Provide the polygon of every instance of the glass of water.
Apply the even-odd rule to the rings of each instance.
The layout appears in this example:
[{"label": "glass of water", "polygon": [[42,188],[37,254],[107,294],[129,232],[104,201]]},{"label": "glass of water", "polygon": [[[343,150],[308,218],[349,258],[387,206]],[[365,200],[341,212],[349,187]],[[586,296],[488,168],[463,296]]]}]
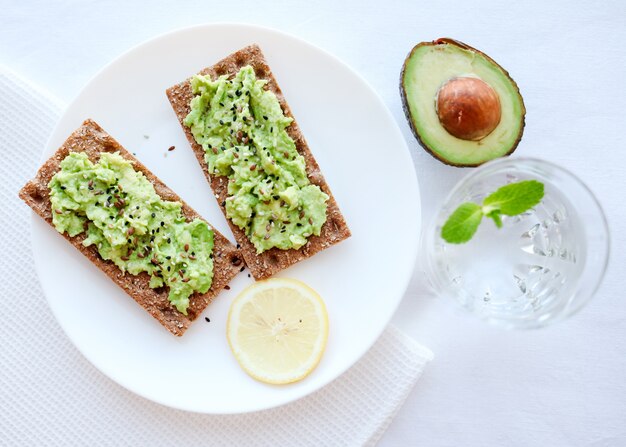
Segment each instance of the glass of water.
[{"label": "glass of water", "polygon": [[[428,229],[424,232],[422,242],[426,257],[427,273],[437,294],[453,298],[465,308],[483,319],[508,328],[534,328],[543,326],[573,314],[589,301],[601,282],[608,262],[609,248],[609,232],[604,212],[592,192],[572,173],[554,164],[542,160],[527,158],[502,158],[486,164],[476,169],[454,187]],[[502,216],[503,226],[499,230],[491,219],[484,218],[473,238],[465,244],[450,244],[441,239],[441,228],[449,216],[461,203],[470,202],[481,204],[484,198],[506,184],[532,179],[542,182],[545,186],[545,196],[536,207],[518,216]]]}]

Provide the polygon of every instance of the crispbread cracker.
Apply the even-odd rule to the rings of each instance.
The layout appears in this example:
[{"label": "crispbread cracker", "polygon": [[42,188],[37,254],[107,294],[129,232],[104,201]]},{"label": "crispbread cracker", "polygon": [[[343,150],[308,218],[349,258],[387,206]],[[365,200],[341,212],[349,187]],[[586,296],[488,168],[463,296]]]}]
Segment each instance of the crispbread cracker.
[{"label": "crispbread cracker", "polygon": [[[295,119],[286,130],[295,143],[298,151],[305,159],[307,174],[311,183],[317,185],[329,196],[326,222],[322,227],[320,236],[310,236],[306,245],[299,249],[284,250],[273,248],[258,255],[254,246],[243,231],[235,225],[227,218],[230,227],[241,249],[244,259],[255,279],[264,279],[349,237],[350,231],[297,123]],[[235,75],[241,67],[248,65],[252,66],[258,79],[268,80],[266,88],[270,90],[276,95],[285,115],[293,118],[291,111],[258,45],[251,45],[232,54],[211,67],[202,70],[200,74],[209,75],[214,79],[222,75]],[[190,104],[193,94],[188,79],[168,89],[166,93],[197,158],[213,190],[224,215],[227,216],[223,202],[227,197],[227,177],[209,174],[204,159],[204,150],[195,140],[189,128],[182,123],[184,119],[190,111]]]},{"label": "crispbread cracker", "polygon": [[[174,335],[181,336],[212,300],[240,270],[242,264],[241,253],[221,234],[214,228],[214,274],[212,286],[206,294],[195,293],[191,296],[187,316],[179,312],[168,300],[168,289],[164,287],[155,290],[149,287],[150,276],[145,271],[138,275],[124,274],[113,262],[102,260],[95,246],[83,247],[82,242],[86,236],[84,232],[72,238],[64,232],[63,236],[120,287]],[[142,172],[153,185],[156,191],[163,199],[181,202],[183,215],[189,220],[201,217],[96,123],[87,119],[42,166],[38,171],[34,179],[28,182],[20,191],[19,196],[40,216],[52,226],[52,214],[48,184],[55,173],[59,171],[61,161],[71,152],[85,152],[92,162],[97,162],[102,152],[119,152],[121,156],[133,162],[135,170]]]}]

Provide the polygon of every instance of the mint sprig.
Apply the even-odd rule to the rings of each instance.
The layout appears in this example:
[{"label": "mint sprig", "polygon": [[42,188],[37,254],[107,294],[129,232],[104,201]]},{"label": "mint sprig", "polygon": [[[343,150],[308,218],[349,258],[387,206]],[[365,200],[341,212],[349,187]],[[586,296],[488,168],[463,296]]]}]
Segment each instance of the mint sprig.
[{"label": "mint sprig", "polygon": [[449,243],[458,244],[468,242],[475,234],[484,216],[492,219],[498,228],[502,227],[502,215],[512,216],[521,214],[540,203],[544,195],[544,184],[535,180],[529,180],[510,184],[501,187],[483,200],[482,206],[472,202],[463,203],[452,213],[443,226],[441,232],[442,238]]}]

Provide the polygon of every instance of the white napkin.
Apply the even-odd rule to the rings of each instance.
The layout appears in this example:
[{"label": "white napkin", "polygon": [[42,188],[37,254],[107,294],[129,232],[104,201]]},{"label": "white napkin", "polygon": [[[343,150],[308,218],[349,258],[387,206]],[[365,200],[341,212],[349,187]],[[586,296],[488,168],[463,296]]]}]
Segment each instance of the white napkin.
[{"label": "white napkin", "polygon": [[48,308],[34,270],[30,244],[28,208],[17,197],[18,190],[34,173],[40,161],[40,153],[63,107],[61,103],[4,68],[0,67],[0,145],[2,152],[0,167],[0,266],[3,276],[0,286],[2,315],[0,336],[0,445],[148,445],[152,446],[239,445],[340,446],[374,445],[380,438],[432,357],[432,353],[395,328],[389,327],[370,351],[349,371],[321,390],[296,402],[274,409],[245,415],[217,416],[194,414],[168,408],[134,395],[105,377],[82,357],[65,336]]}]

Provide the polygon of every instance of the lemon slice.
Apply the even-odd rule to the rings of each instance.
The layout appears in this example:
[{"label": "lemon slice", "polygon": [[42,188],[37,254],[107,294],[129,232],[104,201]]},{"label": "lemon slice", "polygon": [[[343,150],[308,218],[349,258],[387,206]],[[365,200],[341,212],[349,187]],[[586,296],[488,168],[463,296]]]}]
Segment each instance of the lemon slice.
[{"label": "lemon slice", "polygon": [[257,282],[244,290],[231,305],[227,325],[227,336],[231,349],[240,365],[249,375],[262,382],[274,384],[285,384],[303,379],[318,365],[326,345],[328,333],[328,318],[324,303],[319,295],[312,289],[300,281],[279,278]]}]

